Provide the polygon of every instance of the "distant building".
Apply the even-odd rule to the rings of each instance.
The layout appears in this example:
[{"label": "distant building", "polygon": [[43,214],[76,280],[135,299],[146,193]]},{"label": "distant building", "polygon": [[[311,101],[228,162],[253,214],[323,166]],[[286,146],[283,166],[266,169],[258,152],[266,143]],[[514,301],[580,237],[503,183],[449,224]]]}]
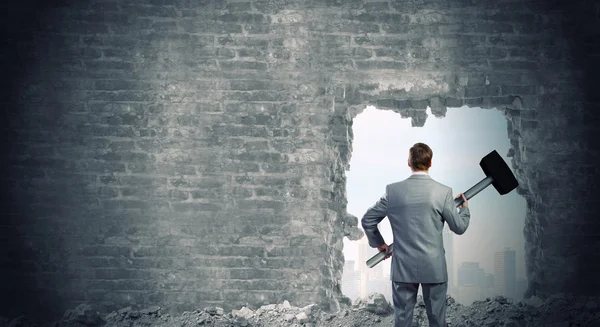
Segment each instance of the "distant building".
[{"label": "distant building", "polygon": [[484,269],[479,266],[479,262],[462,262],[457,270],[458,282],[458,286],[467,285],[477,285],[482,287],[484,283]]},{"label": "distant building", "polygon": [[358,261],[356,265],[357,268],[354,273],[355,284],[345,286],[349,289],[356,289],[356,295],[353,297],[349,295],[350,291],[343,293],[354,301],[358,298],[365,298],[370,294],[376,292],[384,295],[388,301],[392,301],[391,296],[392,285],[390,279],[390,264],[391,258],[381,262],[372,268],[367,267],[366,261],[377,253],[377,250],[368,244],[368,240],[366,236],[358,241]]},{"label": "distant building", "polygon": [[456,292],[456,279],[455,275],[456,269],[454,261],[453,240],[453,232],[449,228],[446,223],[443,230],[443,244],[445,251],[446,260],[448,272],[448,293],[451,295]]},{"label": "distant building", "polygon": [[490,289],[494,287],[494,278],[493,274],[488,273],[484,273],[482,287],[485,289]]},{"label": "distant building", "polygon": [[485,273],[483,277],[482,291],[484,299],[490,297],[494,297],[494,275],[489,273]]},{"label": "distant building", "polygon": [[[365,269],[367,269],[367,276],[369,280],[380,280],[384,278],[385,272],[384,273],[385,266],[383,262],[382,262],[371,268],[368,268],[365,263],[364,268]],[[376,250],[373,254],[373,256],[376,252]],[[389,257],[387,260],[391,260]]]},{"label": "distant building", "polygon": [[496,294],[505,296],[509,298],[516,299],[516,255],[515,251],[508,248],[506,248],[502,251],[495,253],[494,289]]},{"label": "distant building", "polygon": [[360,274],[355,268],[355,262],[352,260],[350,260],[345,262],[344,268],[342,276],[342,293],[353,301],[358,297],[360,289]]},{"label": "distant building", "polygon": [[[369,276],[370,272],[369,270],[374,268],[368,268],[366,265],[366,261],[371,257],[377,253],[376,249],[371,247],[368,243],[368,239],[365,235],[363,238],[358,241],[358,271],[360,278],[360,284],[359,288],[358,297],[363,298],[367,297],[369,293],[368,284]],[[382,264],[380,262],[376,267]]]},{"label": "distant building", "polygon": [[457,298],[458,302],[465,305],[469,305],[475,301],[483,300],[485,280],[485,274],[484,269],[479,266],[479,262],[462,262],[457,270]]}]

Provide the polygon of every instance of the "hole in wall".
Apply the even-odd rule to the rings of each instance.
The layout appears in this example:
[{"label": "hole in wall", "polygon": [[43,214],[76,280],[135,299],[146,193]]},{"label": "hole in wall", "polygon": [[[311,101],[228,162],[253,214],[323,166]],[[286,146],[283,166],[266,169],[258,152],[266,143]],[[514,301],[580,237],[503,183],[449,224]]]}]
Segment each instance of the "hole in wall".
[{"label": "hole in wall", "polygon": [[[398,113],[369,106],[355,118],[352,124],[353,131],[352,152],[350,170],[346,171],[347,211],[360,219],[367,209],[375,203],[384,192],[387,184],[405,179],[411,175],[407,162],[409,148],[415,143],[424,142],[432,148],[434,154],[430,175],[435,180],[452,188],[454,195],[467,190],[486,176],[479,165],[480,160],[492,150],[496,150],[513,170],[507,121],[500,110],[464,107],[448,109],[445,117],[435,117],[427,107],[428,118],[423,127],[412,127],[410,119],[403,118]],[[523,227],[526,215],[526,200],[515,191],[501,196],[490,186],[468,201],[471,212],[471,221],[467,232],[462,235],[452,234],[446,225],[444,229],[444,240],[449,279],[449,294],[462,304],[469,305],[478,300],[497,295],[503,295],[517,301],[522,299],[527,286],[525,268]],[[342,280],[342,293],[353,301],[365,297],[374,292],[382,294],[392,303],[390,274],[391,258],[370,269],[364,262],[378,252],[369,246],[366,237],[356,241],[344,238],[344,250],[345,262]],[[390,225],[386,217],[378,226],[387,244],[394,242]]]}]

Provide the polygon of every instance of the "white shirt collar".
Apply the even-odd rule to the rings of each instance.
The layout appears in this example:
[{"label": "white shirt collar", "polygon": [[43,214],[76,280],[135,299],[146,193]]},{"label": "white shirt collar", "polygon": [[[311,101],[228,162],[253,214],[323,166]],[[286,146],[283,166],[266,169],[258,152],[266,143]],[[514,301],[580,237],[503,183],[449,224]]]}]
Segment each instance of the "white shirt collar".
[{"label": "white shirt collar", "polygon": [[428,173],[424,172],[412,172],[412,175],[418,175],[416,174],[423,175],[428,175]]}]

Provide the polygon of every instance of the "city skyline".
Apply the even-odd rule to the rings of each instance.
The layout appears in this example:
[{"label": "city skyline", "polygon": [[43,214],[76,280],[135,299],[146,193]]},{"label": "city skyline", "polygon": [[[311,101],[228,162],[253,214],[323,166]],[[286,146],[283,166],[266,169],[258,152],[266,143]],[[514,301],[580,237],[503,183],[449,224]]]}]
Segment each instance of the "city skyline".
[{"label": "city skyline", "polygon": [[496,252],[494,256],[495,261],[494,270],[495,281],[494,286],[495,292],[501,294],[505,294],[509,297],[516,297],[516,268],[515,251],[508,247],[501,251]]},{"label": "city skyline", "polygon": [[[495,270],[497,277],[480,267],[480,263],[471,261],[461,262],[456,265],[456,283],[450,277],[451,268],[449,268],[448,292],[459,304],[470,305],[475,301],[482,301],[489,297],[500,295],[519,301],[523,300],[523,294],[526,288],[526,280],[512,279],[507,283],[506,275],[515,276],[515,269],[514,260],[509,259],[507,264],[498,260],[499,254],[505,255],[507,252],[509,258],[514,258],[514,251],[506,249],[493,255],[496,263]],[[392,302],[392,288],[389,271],[382,263],[371,268],[349,259],[345,264],[342,279],[342,293],[348,297],[354,302],[359,298],[365,298],[372,293],[379,293],[384,295],[388,301]],[[364,237],[359,242],[359,260],[363,259],[370,247]],[[422,294],[422,287],[417,294]],[[448,253],[445,254],[448,260]]]},{"label": "city skyline", "polygon": [[[479,166],[480,159],[491,151],[496,150],[512,169],[511,159],[507,155],[510,145],[507,133],[506,120],[501,111],[467,107],[449,108],[445,118],[435,118],[427,108],[428,117],[424,127],[412,127],[410,120],[390,111],[379,110],[371,106],[356,117],[353,123],[353,147],[350,170],[346,171],[347,183],[348,212],[360,220],[367,209],[375,203],[383,193],[387,184],[410,177],[410,169],[407,165],[408,150],[415,142],[424,142],[431,146],[434,153],[430,177],[452,188],[454,195],[465,191],[486,176]],[[466,234],[453,236],[453,243],[445,250],[453,255],[454,269],[459,261],[478,261],[486,271],[494,271],[494,253],[508,246],[516,250],[516,278],[525,279],[523,227],[526,213],[526,204],[524,199],[514,191],[502,197],[490,186],[468,201],[471,212],[471,222]],[[364,261],[357,260],[357,242],[344,238],[344,252],[346,259],[365,265],[365,260],[378,252],[373,247]],[[379,226],[386,243],[390,244],[393,240],[388,220],[384,219]],[[389,270],[389,260],[379,263]],[[456,140],[464,140],[463,144]]]}]

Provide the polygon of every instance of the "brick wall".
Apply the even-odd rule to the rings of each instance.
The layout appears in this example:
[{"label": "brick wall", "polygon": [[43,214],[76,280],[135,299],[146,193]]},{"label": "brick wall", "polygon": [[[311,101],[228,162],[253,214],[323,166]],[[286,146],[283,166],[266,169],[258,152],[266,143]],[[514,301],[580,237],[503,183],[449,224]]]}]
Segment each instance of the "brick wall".
[{"label": "brick wall", "polygon": [[[186,1],[96,1],[56,5],[23,1],[5,5],[13,20],[4,20],[5,52],[3,167],[2,195],[5,215],[0,233],[2,266],[0,314],[12,316],[25,311],[43,316],[57,315],[82,302],[93,303],[101,312],[129,305],[140,307],[158,304],[175,313],[215,304],[229,310],[250,303],[256,305],[288,300],[296,306],[315,302],[333,310],[339,305],[343,235],[355,232],[346,216],[345,175],[351,151],[351,120],[368,104],[396,111],[422,127],[427,105],[442,116],[448,108],[466,105],[503,110],[507,117],[515,171],[529,206],[525,232],[529,293],[542,295],[558,291],[590,292],[600,290],[600,283],[585,278],[600,271],[600,266],[589,259],[596,256],[598,223],[593,213],[598,188],[590,181],[597,177],[592,136],[597,135],[597,112],[586,110],[598,103],[591,86],[597,84],[589,66],[599,48],[589,29],[597,17],[589,2],[563,8],[545,1],[460,2],[456,1]],[[580,11],[589,19],[572,19]]]}]

